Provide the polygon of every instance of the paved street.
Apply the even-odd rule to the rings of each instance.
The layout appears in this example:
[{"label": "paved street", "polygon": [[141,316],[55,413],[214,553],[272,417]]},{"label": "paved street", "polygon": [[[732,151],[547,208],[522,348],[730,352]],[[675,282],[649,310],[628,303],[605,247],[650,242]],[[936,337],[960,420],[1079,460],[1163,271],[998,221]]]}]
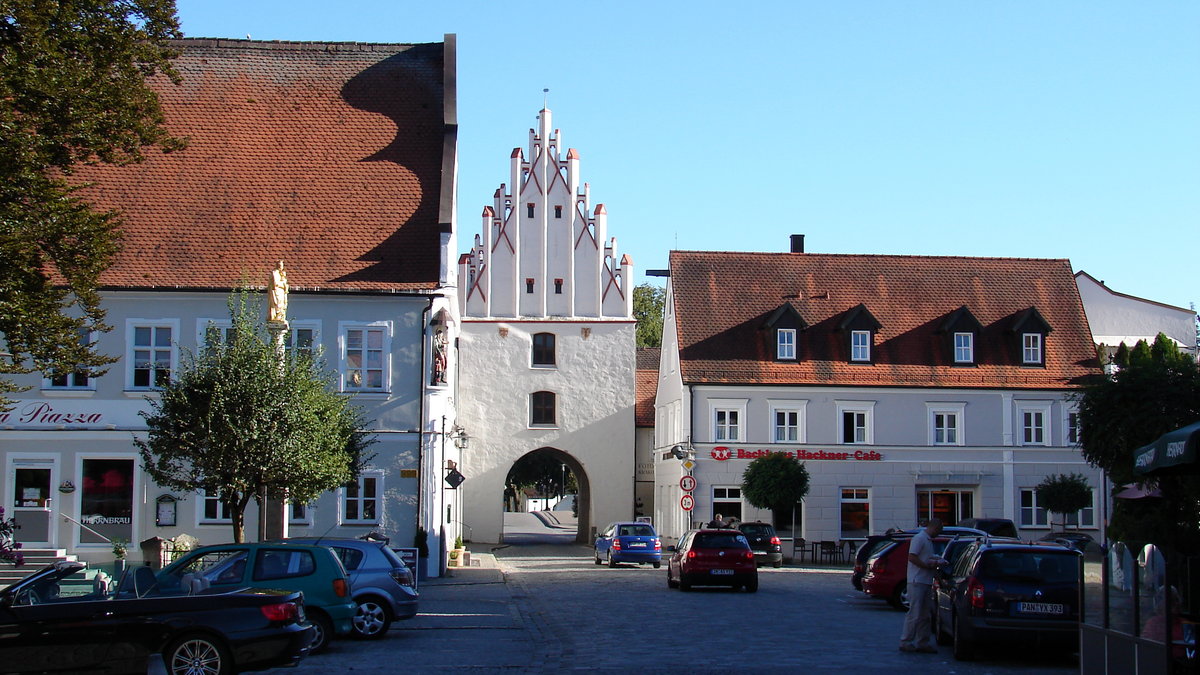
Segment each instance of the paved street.
[{"label": "paved street", "polygon": [[327,653],[309,658],[297,669],[275,672],[429,672],[445,670],[544,672],[607,670],[652,670],[658,672],[768,672],[847,669],[857,673],[927,671],[941,674],[1065,673],[1078,671],[1074,660],[1004,649],[967,664],[954,661],[947,647],[936,655],[899,653],[897,647],[903,614],[852,589],[845,569],[790,568],[761,570],[759,593],[752,594],[716,589],[686,593],[666,588],[665,570],[632,566],[613,568],[593,565],[590,548],[572,544],[571,534],[526,514],[508,514],[505,546],[494,551],[496,569],[476,568],[452,571],[453,577],[428,581],[422,588],[421,614],[414,619],[396,624],[385,639],[373,642],[336,641]]}]

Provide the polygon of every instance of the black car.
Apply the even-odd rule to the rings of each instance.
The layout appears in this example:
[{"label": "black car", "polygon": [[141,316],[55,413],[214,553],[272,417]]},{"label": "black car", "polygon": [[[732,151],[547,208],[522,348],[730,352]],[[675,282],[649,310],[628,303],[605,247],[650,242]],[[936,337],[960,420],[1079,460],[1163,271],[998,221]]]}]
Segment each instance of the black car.
[{"label": "black car", "polygon": [[220,590],[196,584],[167,593],[160,590],[152,568],[136,567],[126,573],[119,584],[81,562],[59,561],[0,591],[0,671],[11,672],[69,671],[74,672],[142,673],[158,670],[152,659],[161,659],[169,674],[210,673],[214,675],[295,665],[306,655],[315,632],[305,617],[301,592],[257,589]]},{"label": "black car", "polygon": [[964,527],[974,528],[985,532],[991,535],[1015,538],[1019,536],[1015,523],[1011,519],[1003,518],[968,518],[959,521],[958,525]]},{"label": "black car", "polygon": [[772,525],[760,522],[743,522],[737,525],[737,529],[745,535],[754,554],[756,564],[760,567],[766,564],[770,564],[775,568],[780,568],[782,564],[782,546],[776,531]]},{"label": "black car", "polygon": [[979,646],[986,643],[1003,642],[1061,647],[1073,651],[1079,646],[1079,593],[1081,574],[1081,553],[1068,547],[1052,543],[1000,542],[984,538],[968,547],[949,571],[943,571],[935,586],[934,632],[941,644],[952,643],[955,659],[971,660]]},{"label": "black car", "polygon": [[[908,530],[890,530],[883,534],[869,535],[866,540],[857,548],[851,579],[851,583],[856,590],[863,590],[862,579],[868,570],[868,561],[874,556],[892,543],[902,539],[909,539],[917,533],[918,529]],[[948,536],[959,535],[969,536],[986,534],[981,530],[957,526],[946,526],[941,533]]]}]

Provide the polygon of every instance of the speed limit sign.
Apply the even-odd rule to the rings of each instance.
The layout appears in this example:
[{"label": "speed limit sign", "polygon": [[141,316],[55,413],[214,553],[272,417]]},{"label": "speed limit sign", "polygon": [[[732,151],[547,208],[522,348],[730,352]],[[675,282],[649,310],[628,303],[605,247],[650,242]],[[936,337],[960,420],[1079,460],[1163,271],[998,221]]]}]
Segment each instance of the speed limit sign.
[{"label": "speed limit sign", "polygon": [[691,511],[694,507],[694,497],[690,494],[686,494],[681,497],[680,504],[681,508],[686,511]]},{"label": "speed limit sign", "polygon": [[679,484],[681,489],[686,492],[690,492],[694,490],[697,484],[695,478],[690,475],[684,475],[680,480]]}]

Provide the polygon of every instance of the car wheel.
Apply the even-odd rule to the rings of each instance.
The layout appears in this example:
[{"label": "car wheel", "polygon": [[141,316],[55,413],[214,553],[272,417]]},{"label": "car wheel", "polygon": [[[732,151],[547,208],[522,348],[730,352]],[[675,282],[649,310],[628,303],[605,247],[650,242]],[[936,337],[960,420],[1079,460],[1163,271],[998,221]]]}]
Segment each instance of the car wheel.
[{"label": "car wheel", "polygon": [[758,587],[758,579],[754,578],[744,584],[745,591],[749,593],[753,593],[757,591]]},{"label": "car wheel", "polygon": [[594,564],[598,566],[602,564],[602,563],[598,550],[597,550],[595,551],[594,552]]},{"label": "car wheel", "polygon": [[964,630],[962,626],[962,620],[956,614],[953,624],[953,655],[956,660],[966,661],[973,660],[974,656],[974,646],[964,634]]},{"label": "car wheel", "polygon": [[898,610],[907,611],[908,607],[908,591],[906,581],[900,581],[894,589],[892,595],[888,600],[889,604]]},{"label": "car wheel", "polygon": [[659,569],[661,566],[661,562],[657,561],[652,563],[654,569]]},{"label": "car wheel", "polygon": [[333,625],[329,617],[319,610],[310,610],[308,613],[309,620],[315,630],[315,633],[310,648],[310,654],[316,654],[326,649],[333,636]]},{"label": "car wheel", "polygon": [[164,664],[168,673],[172,675],[225,675],[234,672],[232,661],[228,651],[221,642],[206,635],[188,635],[174,640],[163,654]]},{"label": "car wheel", "polygon": [[668,568],[667,581],[668,588],[673,589],[678,588],[679,586],[678,582],[671,577],[669,569]]},{"label": "car wheel", "polygon": [[359,601],[352,621],[353,637],[360,639],[378,639],[383,637],[390,627],[391,619],[386,606],[378,598],[368,597]]},{"label": "car wheel", "polygon": [[613,558],[611,550],[607,557],[607,563],[609,568],[615,568],[617,563]]},{"label": "car wheel", "polygon": [[781,560],[779,561],[775,561],[772,566],[777,569],[782,567],[782,562]]}]

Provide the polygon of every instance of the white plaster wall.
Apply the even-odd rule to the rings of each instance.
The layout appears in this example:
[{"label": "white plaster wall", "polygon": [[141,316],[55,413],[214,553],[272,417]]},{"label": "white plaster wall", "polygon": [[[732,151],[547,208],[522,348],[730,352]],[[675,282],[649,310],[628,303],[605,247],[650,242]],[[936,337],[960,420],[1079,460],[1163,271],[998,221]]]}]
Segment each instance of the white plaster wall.
[{"label": "white plaster wall", "polygon": [[[459,420],[473,435],[471,447],[462,457],[462,470],[465,475],[463,517],[472,541],[500,542],[503,524],[502,497],[505,479],[514,462],[530,452],[546,447],[559,449],[575,460],[591,489],[579,521],[595,525],[633,516],[635,327],[632,321],[477,321],[465,320],[460,345],[462,391],[458,402]],[[557,393],[557,429],[529,428],[529,395],[541,389]],[[556,333],[557,368],[531,368],[531,335],[540,332]]]},{"label": "white plaster wall", "polygon": [[[1115,347],[1123,340],[1146,338],[1150,342],[1161,332],[1187,347],[1192,354],[1196,353],[1195,313],[1189,309],[1176,308],[1150,301],[1116,294],[1110,289],[1084,274],[1076,276],[1077,284],[1094,340]],[[1127,345],[1133,347],[1133,341]]]}]

